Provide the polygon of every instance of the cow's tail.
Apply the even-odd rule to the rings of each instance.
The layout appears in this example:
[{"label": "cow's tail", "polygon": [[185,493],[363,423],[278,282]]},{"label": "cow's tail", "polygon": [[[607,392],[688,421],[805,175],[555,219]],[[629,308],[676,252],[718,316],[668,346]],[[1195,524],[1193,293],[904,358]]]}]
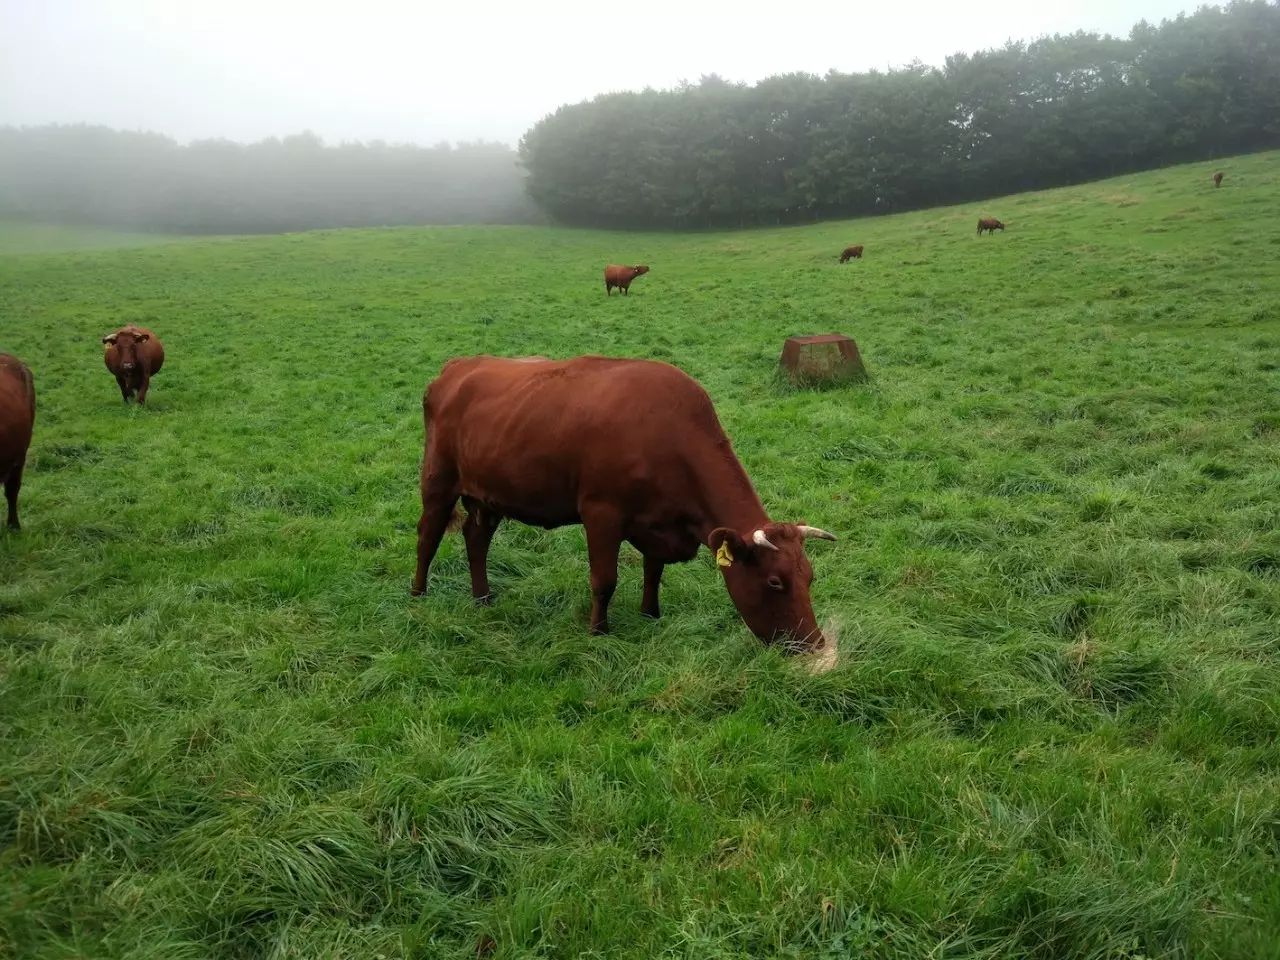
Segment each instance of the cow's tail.
[{"label": "cow's tail", "polygon": [[35,408],[35,399],[34,378],[29,368],[20,363],[17,368],[19,375],[23,382],[27,399],[33,412]]}]

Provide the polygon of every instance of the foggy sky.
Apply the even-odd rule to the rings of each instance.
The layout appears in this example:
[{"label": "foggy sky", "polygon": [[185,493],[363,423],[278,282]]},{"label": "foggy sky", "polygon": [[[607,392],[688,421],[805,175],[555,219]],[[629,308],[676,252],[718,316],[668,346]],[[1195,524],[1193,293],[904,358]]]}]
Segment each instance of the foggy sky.
[{"label": "foggy sky", "polygon": [[859,71],[905,64],[915,58],[937,65],[950,53],[1000,46],[1007,40],[1085,29],[1124,35],[1140,18],[1155,22],[1195,8],[1197,0],[946,0],[740,0],[736,2],[577,0],[511,3],[506,0],[310,0],[0,0],[0,124],[89,123],[162,132],[182,140],[221,136],[245,142],[310,129],[328,141],[381,139],[430,145],[442,140],[500,139],[513,145],[527,128],[559,105],[613,90],[665,87],[709,73],[749,82],[780,72]]}]

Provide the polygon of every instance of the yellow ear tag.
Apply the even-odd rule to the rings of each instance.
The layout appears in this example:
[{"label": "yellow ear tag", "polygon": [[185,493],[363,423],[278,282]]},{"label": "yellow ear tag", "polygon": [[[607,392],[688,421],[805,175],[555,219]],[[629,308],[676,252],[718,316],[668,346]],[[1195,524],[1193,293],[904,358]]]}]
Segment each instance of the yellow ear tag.
[{"label": "yellow ear tag", "polygon": [[733,562],[733,557],[727,541],[721,543],[721,545],[717,551],[715,557],[717,566],[726,568],[731,566]]}]

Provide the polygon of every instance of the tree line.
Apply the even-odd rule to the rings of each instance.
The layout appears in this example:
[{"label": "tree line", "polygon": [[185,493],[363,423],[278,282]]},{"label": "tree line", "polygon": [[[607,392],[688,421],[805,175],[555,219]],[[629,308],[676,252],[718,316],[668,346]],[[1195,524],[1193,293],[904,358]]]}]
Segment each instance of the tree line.
[{"label": "tree line", "polygon": [[711,75],[671,90],[617,93],[562,107],[527,131],[517,152],[501,143],[482,142],[424,147],[376,142],[328,145],[310,133],[246,144],[210,139],[183,145],[163,135],[87,126],[0,127],[0,217],[190,232],[272,232],[323,227],[403,224],[533,222],[545,215],[568,224],[633,228],[692,228],[801,222],[954,203],[1280,145],[1280,0],[1239,0],[1153,25],[1140,22],[1125,39],[1082,32],[949,57],[941,68],[917,64],[886,72],[780,75],[746,86]]},{"label": "tree line", "polygon": [[0,127],[0,217],[184,232],[242,233],[287,231],[322,227],[444,223],[507,223],[537,220],[538,213],[524,191],[524,177],[515,151],[505,144],[481,142],[431,147],[353,143],[331,146],[309,133],[247,144],[208,139],[184,145],[159,134],[121,131],[86,124],[31,127]]},{"label": "tree line", "polygon": [[749,86],[710,76],[672,90],[615,93],[561,108],[532,127],[519,144],[530,196],[555,220],[583,226],[682,228],[785,223],[919,208],[1089,180],[1147,168],[1280,146],[1280,4],[1263,0],[1239,0],[1154,25],[1140,22],[1125,39],[1082,32],[949,57],[941,68],[916,64],[887,72],[778,75]]}]

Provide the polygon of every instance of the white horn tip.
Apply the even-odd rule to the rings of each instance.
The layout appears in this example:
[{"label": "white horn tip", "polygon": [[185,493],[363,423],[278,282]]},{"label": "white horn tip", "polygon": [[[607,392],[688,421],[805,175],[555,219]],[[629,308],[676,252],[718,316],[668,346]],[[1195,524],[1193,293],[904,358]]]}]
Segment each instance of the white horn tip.
[{"label": "white horn tip", "polygon": [[837,539],[833,534],[819,528],[803,525],[801,525],[797,528],[805,539],[815,538],[833,541]]}]

